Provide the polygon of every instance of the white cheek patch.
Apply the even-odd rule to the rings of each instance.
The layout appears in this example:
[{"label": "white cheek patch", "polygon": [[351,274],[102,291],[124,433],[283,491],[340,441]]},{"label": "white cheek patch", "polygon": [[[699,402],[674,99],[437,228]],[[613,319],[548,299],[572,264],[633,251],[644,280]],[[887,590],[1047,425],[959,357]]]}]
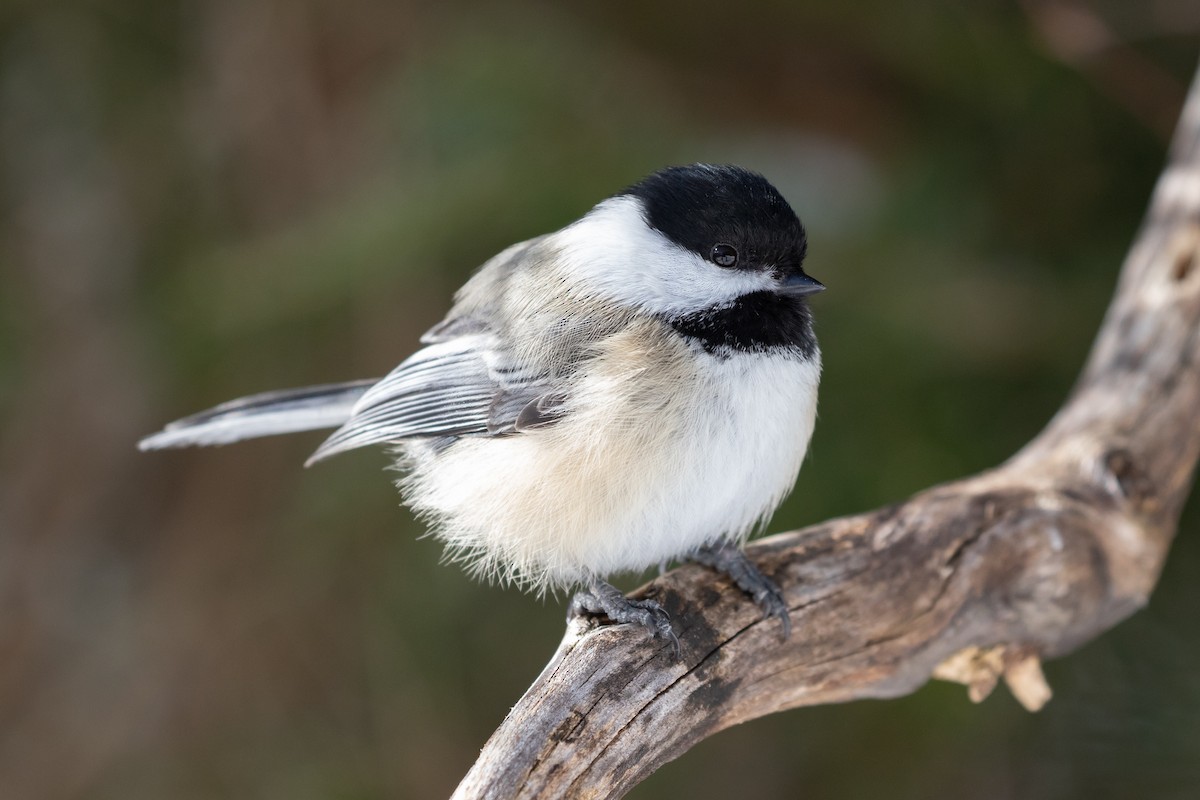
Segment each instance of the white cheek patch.
[{"label": "white cheek patch", "polygon": [[606,199],[578,221],[553,235],[553,244],[561,254],[564,268],[583,293],[600,295],[627,307],[639,308],[649,313],[679,316],[731,303],[742,295],[773,288],[774,282],[767,273],[725,269],[673,243],[646,223],[641,200],[630,196]]}]

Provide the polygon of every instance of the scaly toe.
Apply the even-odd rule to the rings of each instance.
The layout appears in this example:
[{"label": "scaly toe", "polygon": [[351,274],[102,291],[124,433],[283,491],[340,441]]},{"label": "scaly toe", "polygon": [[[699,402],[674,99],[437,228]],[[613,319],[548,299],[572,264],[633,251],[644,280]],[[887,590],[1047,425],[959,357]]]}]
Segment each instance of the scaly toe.
[{"label": "scaly toe", "polygon": [[789,610],[781,592],[772,585],[769,590],[764,591],[754,597],[756,603],[763,611],[765,619],[773,617],[779,619],[781,626],[781,639],[785,641],[790,637],[791,629],[791,623]]},{"label": "scaly toe", "polygon": [[681,647],[677,636],[672,629],[669,615],[658,602],[651,600],[634,600],[629,603],[644,612],[638,623],[650,630],[652,635],[670,644],[674,657],[678,660],[681,656]]},{"label": "scaly toe", "polygon": [[630,600],[614,587],[602,581],[595,581],[587,589],[576,593],[569,607],[568,620],[580,616],[604,615],[614,622],[633,624],[645,629],[654,637],[668,642],[676,661],[681,657],[680,643],[672,628],[669,614],[654,600]]}]

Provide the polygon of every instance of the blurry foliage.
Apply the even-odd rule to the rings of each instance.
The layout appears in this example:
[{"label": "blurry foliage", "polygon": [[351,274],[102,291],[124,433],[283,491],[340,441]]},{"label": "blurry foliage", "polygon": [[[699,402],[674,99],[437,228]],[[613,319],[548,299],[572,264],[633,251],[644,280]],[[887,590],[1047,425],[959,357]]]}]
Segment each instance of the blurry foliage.
[{"label": "blurry foliage", "polygon": [[[617,189],[665,163],[732,160],[766,172],[810,226],[810,270],[831,288],[815,302],[826,365],[819,429],[796,492],[771,524],[777,530],[871,507],[1001,460],[1025,443],[1058,407],[1083,360],[1164,155],[1163,120],[1173,119],[1193,65],[1200,22],[1188,3],[791,3],[427,4],[358,0],[15,3],[0,5],[0,664],[0,795],[7,797],[445,797],[498,721],[548,658],[561,632],[562,604],[469,582],[398,505],[382,453],[357,453],[307,472],[299,466],[320,435],[261,441],[220,450],[138,455],[132,442],[166,420],[234,396],[271,388],[382,374],[412,350],[471,269],[509,243],[559,227]],[[1200,643],[1190,618],[1200,566],[1193,507],[1150,609],[1075,655],[1048,665],[1056,700],[1032,717],[1002,693],[974,708],[959,687],[935,685],[902,700],[805,710],[755,722],[716,737],[654,776],[634,797],[773,796],[931,798],[1193,797],[1199,787]]]}]

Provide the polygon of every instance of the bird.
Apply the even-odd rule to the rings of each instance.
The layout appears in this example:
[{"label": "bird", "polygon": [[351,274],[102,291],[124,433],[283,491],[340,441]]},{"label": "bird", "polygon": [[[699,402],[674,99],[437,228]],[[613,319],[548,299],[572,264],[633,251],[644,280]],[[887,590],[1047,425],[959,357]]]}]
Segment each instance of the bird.
[{"label": "bird", "polygon": [[398,486],[406,503],[470,574],[542,594],[574,591],[568,617],[591,616],[637,625],[681,652],[668,612],[654,599],[629,599],[608,578],[689,559],[724,573],[789,635],[790,617],[781,590],[742,551],[792,489],[815,427],[821,361],[808,299],[826,287],[804,271],[807,231],[781,193],[763,175],[738,166],[697,163],[663,168],[608,197],[562,229],[512,245],[484,263],[457,292],[447,316],[421,337],[421,347],[384,377],[251,395],[175,421],[139,442],[140,450],[223,444],[267,435],[335,428],[305,464],[368,445],[388,446],[402,472]]}]

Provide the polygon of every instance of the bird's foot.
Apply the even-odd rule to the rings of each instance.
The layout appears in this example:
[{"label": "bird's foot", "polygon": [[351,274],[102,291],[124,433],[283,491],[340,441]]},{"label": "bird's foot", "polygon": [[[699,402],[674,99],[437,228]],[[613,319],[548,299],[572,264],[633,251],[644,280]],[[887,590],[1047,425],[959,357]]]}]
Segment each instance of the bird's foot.
[{"label": "bird's foot", "polygon": [[568,621],[579,616],[603,615],[616,623],[630,623],[646,629],[651,635],[668,643],[676,660],[681,656],[680,643],[670,624],[670,617],[658,602],[651,600],[631,600],[609,583],[597,580],[590,583],[587,588],[576,593],[569,606]]},{"label": "bird's foot", "polygon": [[764,613],[764,618],[774,617],[779,619],[782,627],[782,639],[786,640],[790,636],[791,626],[789,611],[781,591],[775,582],[762,573],[748,558],[741,549],[730,543],[722,543],[698,549],[691,556],[691,560],[710,567],[730,577],[739,588],[751,597]]}]

